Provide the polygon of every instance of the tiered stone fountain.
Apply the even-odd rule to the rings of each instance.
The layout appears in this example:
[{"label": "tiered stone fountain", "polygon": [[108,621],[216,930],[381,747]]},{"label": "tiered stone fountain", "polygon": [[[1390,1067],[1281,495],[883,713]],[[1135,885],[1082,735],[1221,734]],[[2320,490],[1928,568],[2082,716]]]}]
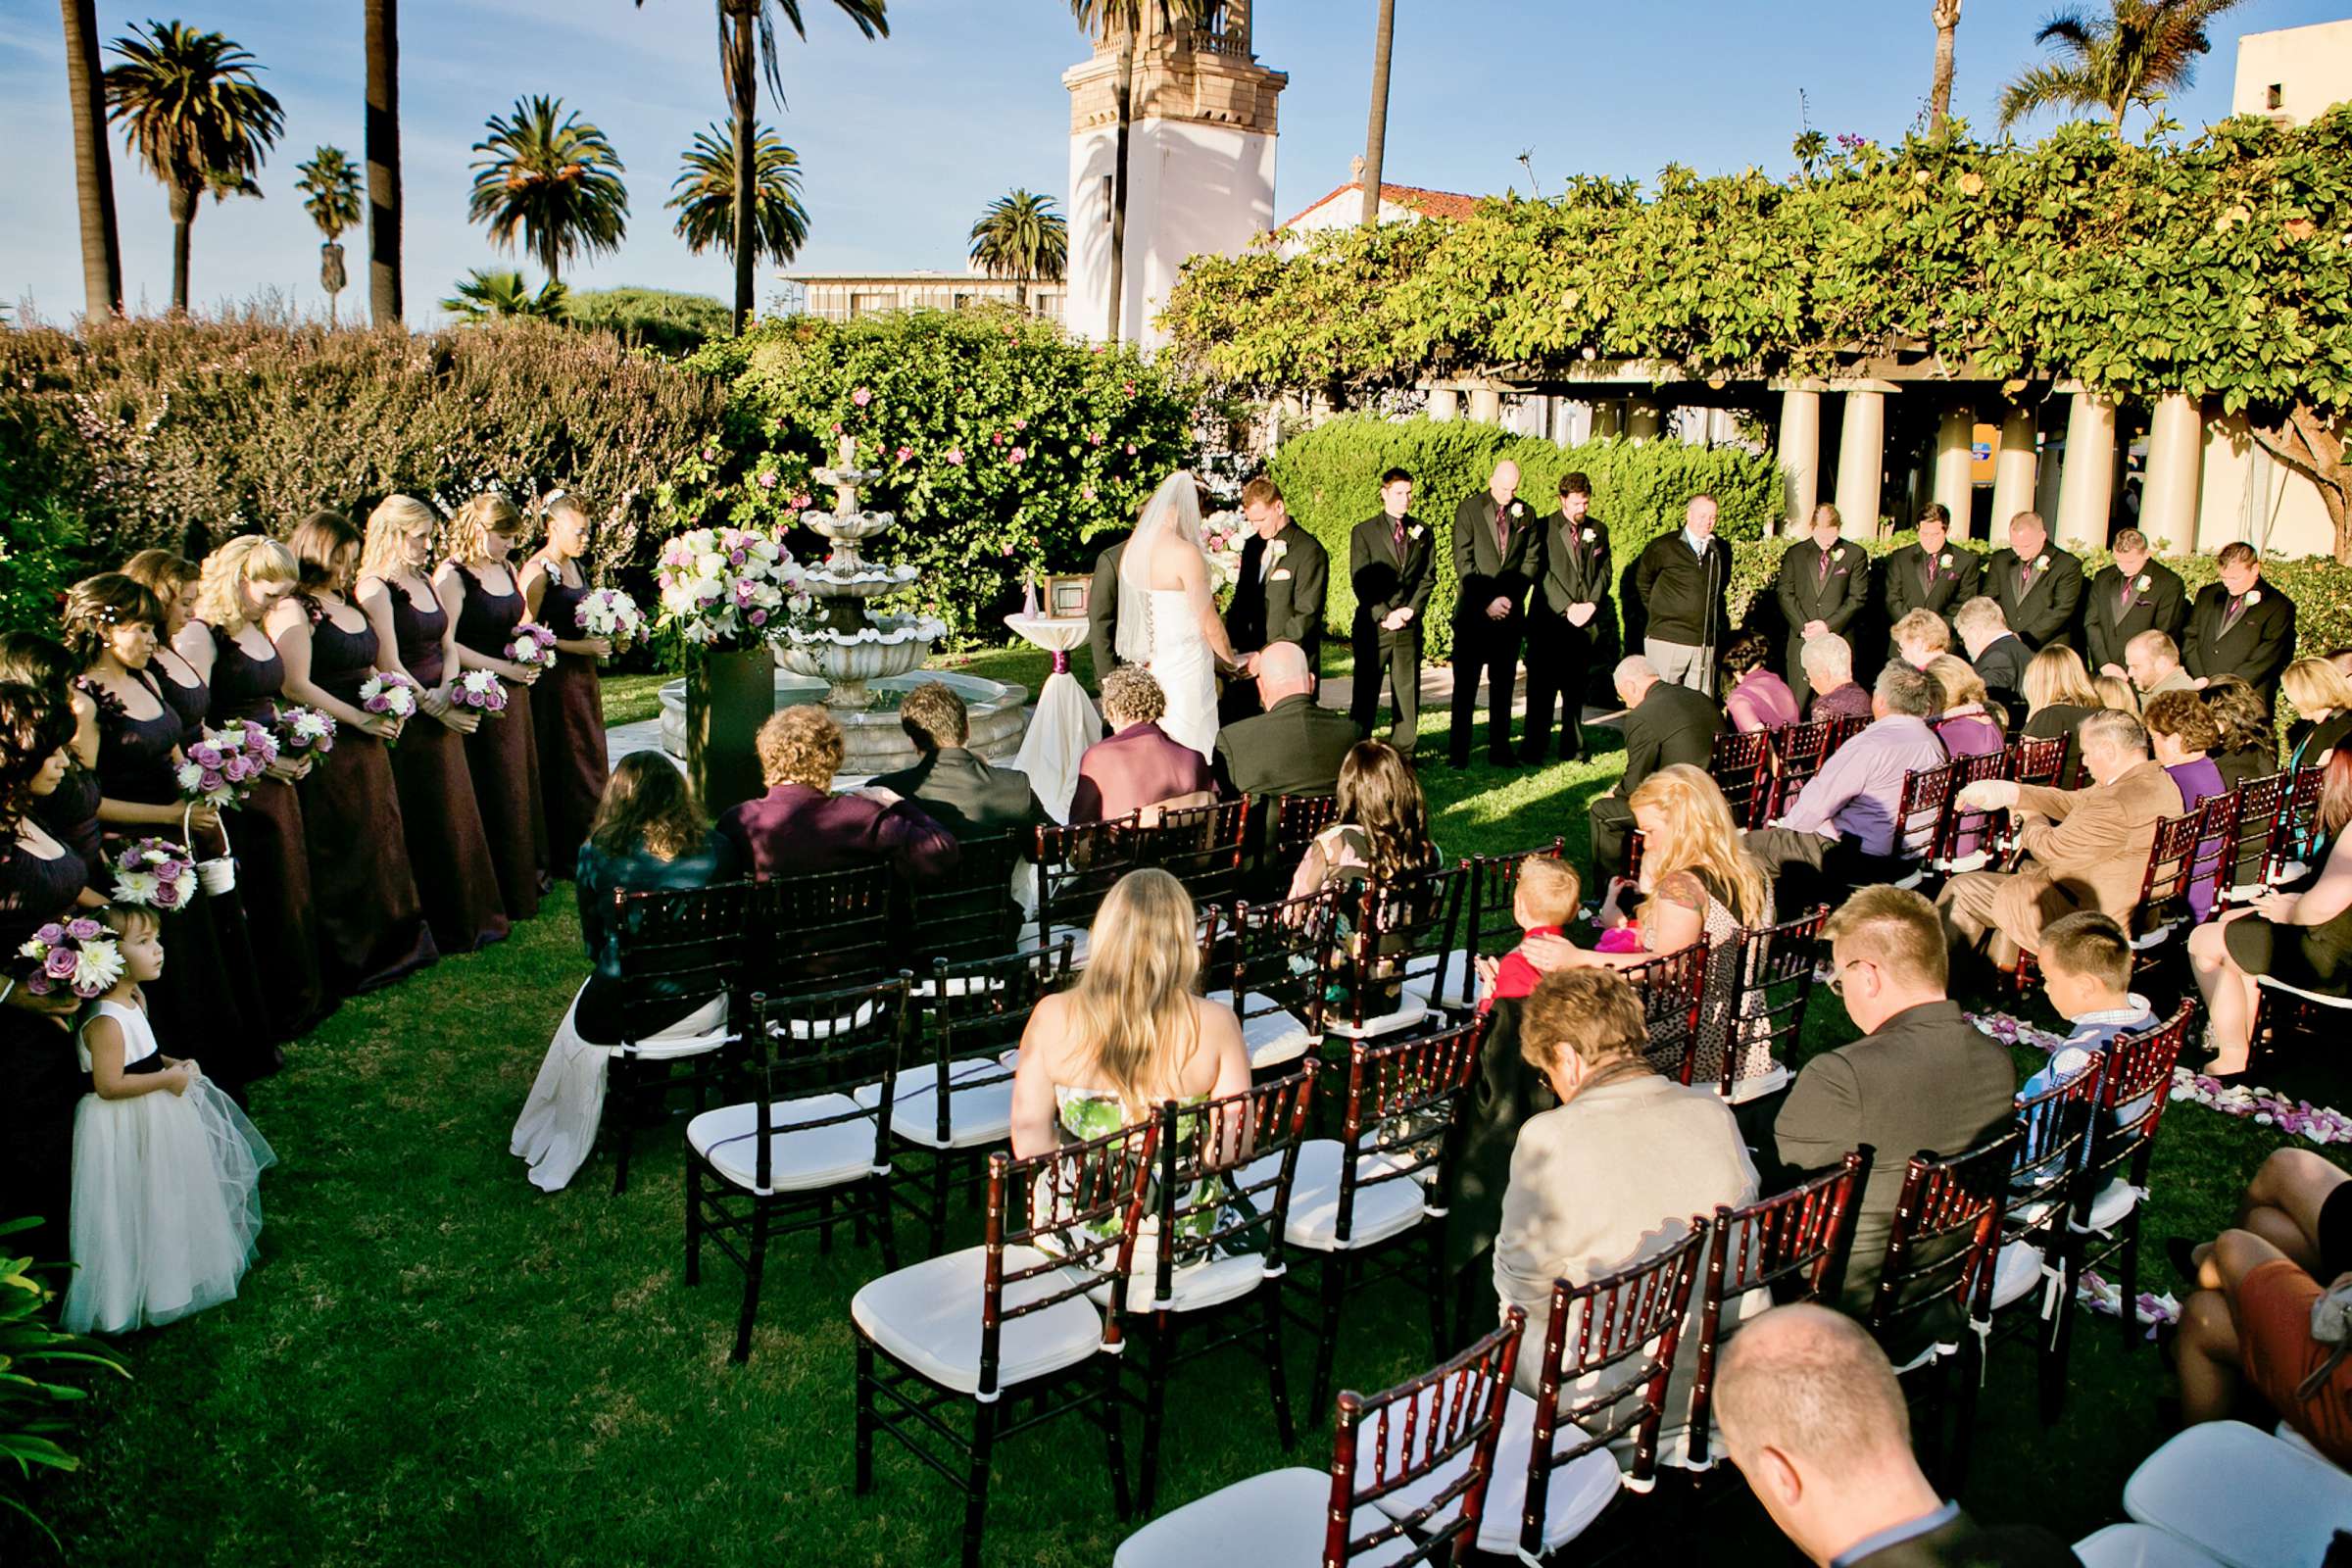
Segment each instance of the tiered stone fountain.
[{"label": "tiered stone fountain", "polygon": [[[818,610],[812,621],[797,619],[777,648],[776,707],[820,701],[833,711],[846,739],[843,778],[860,778],[912,765],[919,754],[897,720],[897,701],[905,692],[936,679],[963,697],[970,721],[968,748],[993,760],[1008,758],[1018,749],[1026,724],[1026,688],[951,672],[918,671],[946,625],[924,616],[871,612],[866,601],[909,587],[920,575],[912,565],[886,566],[864,561],[858,544],[896,526],[892,513],[859,511],[856,492],[879,473],[854,466],[855,443],[844,436],[834,467],[816,470],[812,478],[836,492],[832,511],[805,511],[801,521],[831,543],[827,560],[800,574]],[[675,755],[684,756],[684,684],[668,682],[662,690],[663,744]]]}]

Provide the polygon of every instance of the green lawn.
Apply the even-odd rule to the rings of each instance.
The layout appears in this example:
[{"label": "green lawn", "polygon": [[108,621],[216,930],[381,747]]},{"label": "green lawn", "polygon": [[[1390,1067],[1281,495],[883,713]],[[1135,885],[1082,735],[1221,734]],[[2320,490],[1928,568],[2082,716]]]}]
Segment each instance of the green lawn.
[{"label": "green lawn", "polygon": [[[256,1091],[254,1113],[282,1161],[267,1178],[263,1256],[238,1301],[125,1346],[136,1379],[98,1391],[80,1438],[86,1468],[48,1486],[39,1499],[78,1563],[173,1565],[498,1564],[913,1564],[953,1560],[958,1516],[952,1495],[928,1471],[885,1446],[872,1495],[852,1495],[850,1295],[880,1267],[873,1251],[841,1242],[827,1257],[807,1237],[775,1247],[752,1362],[727,1362],[740,1281],[722,1261],[692,1291],[682,1285],[680,1161],[669,1138],[643,1142],[630,1193],[615,1200],[602,1156],[563,1195],[539,1195],[505,1149],[512,1122],[583,966],[573,911],[561,896],[509,942],[349,1004]],[[2078,1336],[2066,1416],[2045,1432],[2030,1413],[2028,1359],[2012,1347],[1994,1362],[1968,1498],[1987,1516],[2040,1520],[2072,1538],[2118,1516],[2124,1478],[2163,1435],[2155,1403],[2170,1384],[2150,1347],[2124,1353],[2113,1321],[2085,1317]],[[1118,1538],[1091,1430],[1059,1424],[1002,1446],[989,1534],[990,1562],[1066,1568],[1105,1563]],[[1280,1462],[1251,1363],[1231,1354],[1181,1371],[1164,1448],[1163,1502],[1170,1506]],[[1581,849],[1584,800],[1617,770],[1616,754],[1529,775],[1430,770],[1439,836],[1449,852],[1521,846],[1560,832]],[[2148,1235],[2208,1234],[2227,1219],[2231,1194],[2278,1135],[2182,1103],[2165,1121]],[[1352,1301],[1338,1363],[1344,1385],[1374,1388],[1426,1362],[1425,1313],[1408,1292],[1383,1287]],[[1697,1519],[1709,1542],[1786,1561],[1743,1496]],[[1809,1043],[1816,1050],[1852,1033],[1834,998],[1817,992]],[[0,1524],[0,1562],[49,1561],[48,1548],[21,1525]],[[2280,1073],[2281,1084],[2340,1104],[2347,1085],[2335,1071]],[[1327,1422],[1314,1417],[1293,1462],[1325,1462]],[[1019,671],[1025,656],[996,655],[966,667]],[[1293,1337],[1294,1389],[1308,1369],[1307,1346]],[[2175,1289],[2158,1255],[2146,1282]]]}]

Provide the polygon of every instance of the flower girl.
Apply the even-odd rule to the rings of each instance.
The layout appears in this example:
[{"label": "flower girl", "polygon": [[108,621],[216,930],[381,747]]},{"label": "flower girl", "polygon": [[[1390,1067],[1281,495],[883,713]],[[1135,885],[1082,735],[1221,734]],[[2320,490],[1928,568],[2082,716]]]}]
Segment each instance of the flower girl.
[{"label": "flower girl", "polygon": [[157,913],[143,906],[115,906],[100,912],[120,948],[121,977],[84,1009],[76,1041],[80,1059],[94,1086],[77,1107],[74,1143],[72,1251],[76,1268],[62,1307],[62,1325],[72,1332],[121,1333],[169,1322],[231,1298],[255,1251],[261,1222],[257,1177],[275,1155],[231,1099],[203,1075],[195,1061],[161,1055],[139,987],[161,975],[164,959]]}]

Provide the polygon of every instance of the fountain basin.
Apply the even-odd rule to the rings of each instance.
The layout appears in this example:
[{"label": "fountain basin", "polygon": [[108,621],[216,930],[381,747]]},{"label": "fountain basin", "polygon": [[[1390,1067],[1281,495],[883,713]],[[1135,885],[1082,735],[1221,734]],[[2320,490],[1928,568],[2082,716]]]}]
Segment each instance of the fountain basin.
[{"label": "fountain basin", "polygon": [[[895,706],[905,693],[935,679],[951,687],[965,701],[970,728],[967,748],[993,761],[1008,761],[1018,750],[1027,728],[1029,692],[1022,686],[948,671],[913,670],[903,667],[901,672],[868,679],[866,693],[874,706],[862,710],[832,710],[844,732],[846,747],[840,781],[854,781],[914,765],[920,756],[899,723]],[[683,680],[671,680],[660,688],[662,745],[668,754],[682,760],[685,755],[685,697]],[[828,679],[779,667],[775,677],[775,707],[826,703]],[[854,651],[899,653],[900,647],[865,644]],[[903,645],[919,662],[923,650],[912,642]]]}]

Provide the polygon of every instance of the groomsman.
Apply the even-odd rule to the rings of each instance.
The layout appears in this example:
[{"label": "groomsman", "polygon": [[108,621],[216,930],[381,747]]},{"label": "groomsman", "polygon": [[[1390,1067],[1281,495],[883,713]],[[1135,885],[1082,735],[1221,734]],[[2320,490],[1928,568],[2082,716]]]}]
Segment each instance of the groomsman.
[{"label": "groomsman", "polygon": [[[1228,636],[1245,674],[1255,676],[1254,655],[1274,643],[1295,643],[1304,652],[1310,672],[1317,670],[1328,582],[1328,553],[1312,534],[1292,519],[1277,485],[1262,475],[1251,480],[1242,489],[1243,512],[1253,532],[1242,551],[1237,582],[1224,618]],[[1229,724],[1261,710],[1253,679],[1229,680],[1220,702],[1220,721]]]},{"label": "groomsman", "polygon": [[1824,503],[1813,509],[1810,537],[1789,546],[1781,558],[1776,594],[1788,628],[1786,647],[1786,678],[1801,709],[1811,690],[1801,660],[1806,640],[1832,634],[1853,646],[1847,628],[1865,607],[1869,589],[1870,566],[1866,551],[1840,539],[1841,517],[1836,506]]},{"label": "groomsman", "polygon": [[1528,702],[1521,756],[1526,762],[1542,762],[1550,749],[1555,696],[1562,710],[1558,756],[1565,760],[1582,757],[1581,715],[1593,671],[1616,658],[1616,619],[1613,603],[1614,566],[1606,524],[1590,515],[1591,485],[1585,473],[1571,471],[1559,481],[1559,511],[1547,520],[1538,543],[1537,583],[1531,600],[1527,641]]},{"label": "groomsman", "polygon": [[1632,591],[1643,613],[1643,655],[1658,678],[1713,697],[1716,689],[1715,662],[1729,626],[1726,600],[1732,569],[1731,550],[1715,533],[1719,506],[1711,495],[1701,494],[1688,502],[1684,527],[1653,540],[1637,559],[1631,576]]},{"label": "groomsman", "polygon": [[2294,655],[2296,607],[2285,595],[2263,583],[2258,556],[2250,545],[2236,541],[2222,548],[2218,560],[2221,580],[2200,590],[2189,612],[2183,646],[2183,665],[2200,686],[2226,673],[2240,676],[2262,697],[2266,707],[2274,704],[2278,677]]},{"label": "groomsman", "polygon": [[1977,552],[1949,545],[1949,513],[1940,503],[1931,503],[1922,510],[1918,523],[1918,541],[1890,552],[1884,561],[1882,601],[1889,627],[1915,609],[1927,609],[1943,617],[1948,626],[1958,607],[1979,594],[1984,561]]},{"label": "groomsman", "polygon": [[1510,711],[1522,641],[1525,606],[1530,586],[1529,565],[1539,528],[1536,516],[1516,493],[1520,478],[1519,466],[1506,459],[1495,465],[1487,489],[1465,498],[1457,508],[1450,550],[1459,585],[1454,635],[1453,687],[1447,760],[1455,769],[1468,766],[1480,675],[1485,673],[1489,688],[1488,756],[1496,764],[1508,765],[1516,760],[1510,745]]},{"label": "groomsman", "polygon": [[1116,541],[1101,551],[1097,558],[1088,596],[1089,639],[1097,697],[1101,697],[1104,682],[1116,664],[1116,616],[1119,592],[1118,574],[1129,535],[1121,532]]},{"label": "groomsman", "polygon": [[1418,681],[1423,644],[1423,619],[1435,581],[1435,546],[1428,527],[1408,513],[1414,481],[1402,468],[1393,467],[1383,473],[1380,490],[1382,513],[1356,525],[1350,537],[1349,567],[1356,608],[1351,632],[1353,674],[1350,712],[1358,738],[1370,738],[1377,717],[1384,674],[1390,685],[1395,716],[1388,743],[1408,758],[1414,754],[1418,731]]},{"label": "groomsman", "polygon": [[2047,646],[2074,647],[2075,621],[2084,591],[2080,558],[2050,544],[2041,515],[2031,511],[2017,514],[2010,524],[2010,546],[1994,553],[1984,571],[1983,593],[1999,603],[2009,627],[2034,652]]},{"label": "groomsman", "polygon": [[2124,529],[2113,540],[2114,563],[2097,573],[2087,593],[2084,619],[2087,663],[2092,673],[2130,678],[2127,647],[2141,631],[2158,630],[2177,643],[2185,627],[2187,597],[2182,579],[2169,567],[2151,560],[2147,539],[2138,529]]}]

